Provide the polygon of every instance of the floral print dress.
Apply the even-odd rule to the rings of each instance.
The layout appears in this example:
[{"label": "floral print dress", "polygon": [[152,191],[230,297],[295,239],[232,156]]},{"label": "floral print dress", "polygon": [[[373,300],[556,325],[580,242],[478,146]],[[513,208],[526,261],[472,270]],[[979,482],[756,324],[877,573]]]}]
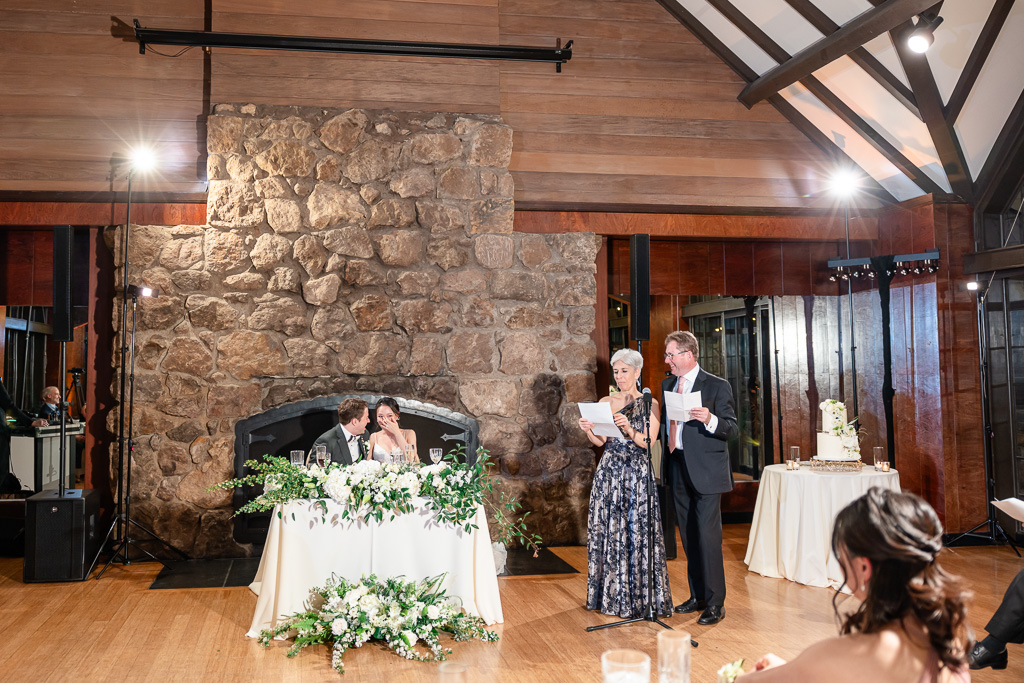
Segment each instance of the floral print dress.
[{"label": "floral print dress", "polygon": [[[588,528],[588,574],[587,608],[623,618],[642,616],[647,603],[649,567],[648,556],[649,526],[647,498],[647,486],[650,464],[647,452],[630,441],[609,437],[594,478],[590,500]],[[671,615],[673,605],[668,582],[666,559],[657,488],[654,487],[653,521],[654,525],[655,609],[659,615]],[[620,411],[628,418],[631,426],[640,432],[644,427],[642,409],[638,400]]]}]

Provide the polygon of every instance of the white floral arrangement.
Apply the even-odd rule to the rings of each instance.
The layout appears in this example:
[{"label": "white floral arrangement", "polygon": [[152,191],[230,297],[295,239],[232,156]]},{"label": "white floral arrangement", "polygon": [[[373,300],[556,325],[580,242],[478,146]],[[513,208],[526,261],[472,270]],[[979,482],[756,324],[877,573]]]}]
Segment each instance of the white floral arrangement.
[{"label": "white floral arrangement", "polygon": [[745,660],[741,659],[722,666],[717,672],[717,683],[733,683],[740,675],[744,673],[743,668],[743,664]]},{"label": "white floral arrangement", "polygon": [[400,577],[383,579],[371,575],[355,582],[333,576],[324,587],[312,589],[306,611],[292,615],[273,628],[261,632],[258,642],[266,648],[276,637],[283,636],[295,639],[286,656],[293,657],[308,645],[332,643],[332,667],[344,674],[343,655],[348,649],[357,648],[372,640],[382,641],[400,656],[417,661],[445,660],[452,650],[441,646],[440,635],[448,632],[457,642],[476,638],[487,642],[498,641],[498,634],[486,629],[482,619],[465,613],[440,587],[444,575],[420,581],[407,581]]},{"label": "white floral arrangement", "polygon": [[407,463],[383,463],[372,460],[362,460],[350,465],[328,464],[324,469],[315,464],[307,468],[292,464],[284,458],[268,456],[263,461],[249,460],[245,465],[256,473],[214,485],[211,489],[232,489],[238,487],[263,485],[263,492],[238,509],[236,514],[273,510],[277,505],[295,500],[316,500],[326,516],[326,498],[344,507],[342,518],[373,519],[380,521],[413,511],[413,498],[422,497],[441,523],[464,527],[466,533],[477,527],[472,521],[481,505],[487,506],[498,529],[500,542],[508,546],[517,541],[536,550],[541,537],[527,532],[524,520],[528,513],[516,518],[512,515],[522,507],[514,497],[501,493],[498,503],[492,502],[493,485],[488,474],[490,462],[487,452],[481,448],[474,463],[461,462],[459,451],[453,451],[440,463],[425,466]]}]

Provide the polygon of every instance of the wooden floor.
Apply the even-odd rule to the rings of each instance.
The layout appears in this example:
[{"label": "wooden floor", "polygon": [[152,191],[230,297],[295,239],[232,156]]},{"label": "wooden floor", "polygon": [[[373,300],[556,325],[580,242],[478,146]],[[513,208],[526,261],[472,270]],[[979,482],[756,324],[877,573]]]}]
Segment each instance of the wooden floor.
[{"label": "wooden floor", "polygon": [[[245,637],[257,598],[246,588],[147,590],[160,567],[154,563],[115,567],[100,580],[68,584],[23,584],[21,559],[0,559],[0,681],[436,681],[438,665],[405,661],[376,645],[346,653],[347,672],[343,679],[331,669],[329,652],[323,647],[308,649],[294,659],[287,659],[283,642],[265,649]],[[611,620],[585,610],[586,548],[555,548],[556,553],[582,572],[572,576],[500,578],[505,624],[495,627],[502,637],[498,643],[453,643],[453,660],[467,664],[470,681],[600,681],[600,653],[615,647],[636,648],[655,656],[657,626],[645,623],[587,634],[584,627]],[[789,658],[809,644],[835,633],[831,602],[834,592],[748,573],[743,562],[749,525],[727,525],[725,554],[728,591],[726,620],[712,627],[697,626],[695,614],[670,618],[672,627],[689,630],[701,645],[693,654],[693,682],[714,681],[714,671],[725,662],[743,657],[751,662],[767,650]],[[944,551],[942,561],[949,569],[966,577],[975,592],[970,621],[979,634],[1013,576],[1024,566],[1009,548],[967,548]],[[1024,681],[1024,646],[1009,645],[1009,670],[974,672],[973,681]],[[668,563],[675,602],[685,599],[685,563],[682,559]]]}]

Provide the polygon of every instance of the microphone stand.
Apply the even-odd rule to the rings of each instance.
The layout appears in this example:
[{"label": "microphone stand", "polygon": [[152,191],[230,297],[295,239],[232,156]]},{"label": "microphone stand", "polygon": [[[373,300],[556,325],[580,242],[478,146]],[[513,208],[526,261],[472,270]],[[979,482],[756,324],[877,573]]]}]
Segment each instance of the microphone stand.
[{"label": "microphone stand", "polygon": [[[670,626],[660,620],[655,609],[655,583],[654,550],[656,538],[655,519],[653,499],[655,486],[653,460],[651,449],[651,415],[652,399],[649,389],[646,389],[641,400],[642,406],[648,463],[647,492],[648,546],[648,600],[642,616],[631,618],[610,623],[587,627],[585,631],[590,632],[645,621],[655,623],[669,630],[674,630]],[[698,647],[698,641],[691,639],[691,647]],[[657,523],[662,523],[659,516]]]}]

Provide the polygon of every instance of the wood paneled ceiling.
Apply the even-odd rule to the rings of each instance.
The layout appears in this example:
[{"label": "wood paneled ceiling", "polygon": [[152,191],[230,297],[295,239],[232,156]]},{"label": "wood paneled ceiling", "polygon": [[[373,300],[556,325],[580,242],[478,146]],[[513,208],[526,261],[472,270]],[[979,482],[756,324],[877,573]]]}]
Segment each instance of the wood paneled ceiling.
[{"label": "wood paneled ceiling", "polygon": [[[999,211],[1022,180],[1024,123],[1024,3],[1011,0],[871,0],[657,0],[748,83],[737,98],[749,107],[765,99],[822,145],[856,164],[899,202],[926,194],[954,194],[973,205]],[[930,50],[922,56],[907,49],[905,40],[920,13],[942,16]]]}]

